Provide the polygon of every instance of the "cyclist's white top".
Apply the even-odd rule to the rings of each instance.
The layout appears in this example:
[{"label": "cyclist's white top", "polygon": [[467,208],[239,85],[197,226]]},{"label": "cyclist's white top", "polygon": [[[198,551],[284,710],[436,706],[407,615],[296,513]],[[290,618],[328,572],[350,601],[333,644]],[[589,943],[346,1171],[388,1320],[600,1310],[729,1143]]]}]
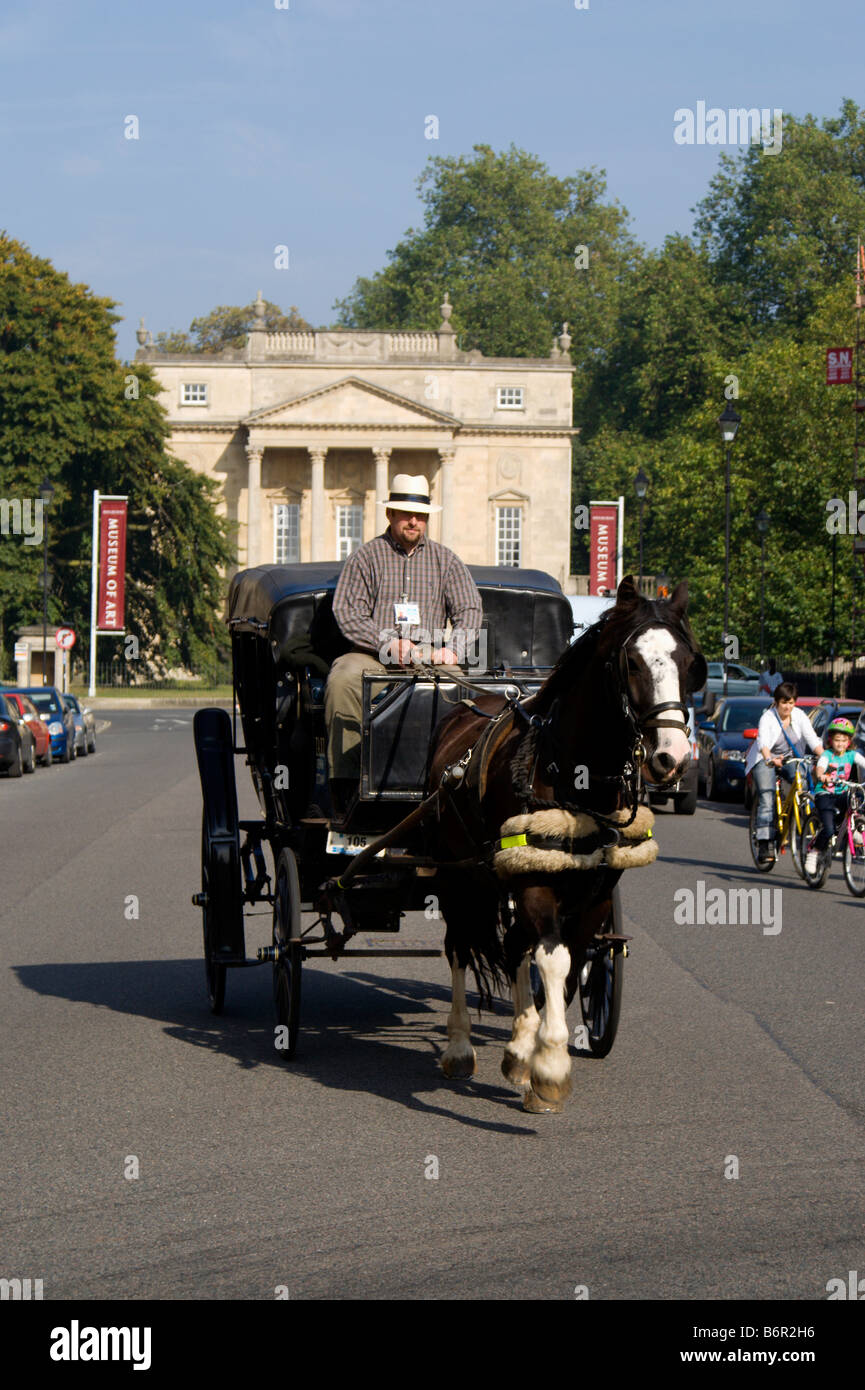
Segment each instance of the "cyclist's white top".
[{"label": "cyclist's white top", "polygon": [[791,713],[791,726],[783,731],[774,704],[762,714],[758,726],[758,733],[748,752],[745,765],[746,776],[761,757],[760,749],[765,746],[779,755],[793,756],[784,734],[788,735],[791,741],[797,747],[800,757],[804,752],[805,746],[815,751],[820,740],[804,711],[798,707],[794,707]]}]

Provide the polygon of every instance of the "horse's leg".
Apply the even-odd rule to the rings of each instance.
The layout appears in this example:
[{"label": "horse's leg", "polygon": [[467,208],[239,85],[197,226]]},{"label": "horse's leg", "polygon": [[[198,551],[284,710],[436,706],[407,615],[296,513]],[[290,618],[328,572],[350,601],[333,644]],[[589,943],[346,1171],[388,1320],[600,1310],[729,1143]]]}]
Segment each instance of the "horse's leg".
[{"label": "horse's leg", "polygon": [[562,940],[558,924],[556,895],[550,887],[538,884],[528,886],[517,895],[518,914],[523,924],[531,928],[538,940],[534,956],[544,989],[545,1000],[535,1038],[535,1045],[530,1064],[531,1089],[524,1096],[523,1107],[531,1112],[560,1111],[571,1086],[571,1061],[568,1049],[569,1034],[565,1014],[565,987],[571,964],[570,952]]},{"label": "horse's leg", "polygon": [[515,1016],[511,1037],[505,1049],[501,1070],[506,1079],[519,1089],[525,1091],[529,1089],[531,1062],[535,1046],[540,1017],[535,1006],[531,985],[531,953],[527,952],[519,963],[511,988]]},{"label": "horse's leg", "polygon": [[466,1002],[465,977],[468,956],[462,959],[459,951],[450,949],[445,945],[452,972],[452,1002],[447,1024],[448,1046],[441,1059],[442,1072],[450,1078],[467,1078],[474,1074],[476,1067],[476,1055],[470,1039],[470,1018]]}]

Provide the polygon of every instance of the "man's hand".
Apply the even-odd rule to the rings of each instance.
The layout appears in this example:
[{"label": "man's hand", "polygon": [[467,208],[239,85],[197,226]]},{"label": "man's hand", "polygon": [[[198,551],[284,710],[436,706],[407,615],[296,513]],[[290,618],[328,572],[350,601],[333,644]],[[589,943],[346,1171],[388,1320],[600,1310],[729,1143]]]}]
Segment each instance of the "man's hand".
[{"label": "man's hand", "polygon": [[412,663],[415,646],[410,640],[404,639],[401,639],[391,644],[394,655],[392,659],[394,664],[407,665],[411,665]]},{"label": "man's hand", "polygon": [[458,659],[455,653],[451,650],[445,647],[432,652],[432,664],[454,665],[458,664]]}]

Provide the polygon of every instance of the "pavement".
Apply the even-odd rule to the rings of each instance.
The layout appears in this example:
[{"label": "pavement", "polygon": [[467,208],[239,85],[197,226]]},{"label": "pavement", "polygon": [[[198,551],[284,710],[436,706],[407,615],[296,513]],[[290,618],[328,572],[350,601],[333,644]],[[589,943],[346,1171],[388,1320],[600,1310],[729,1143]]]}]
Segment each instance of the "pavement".
[{"label": "pavement", "polygon": [[[498,1069],[511,1021],[506,1003],[480,1015],[470,993],[477,1074],[450,1083],[436,1064],[446,1043],[451,980],[443,959],[314,959],[305,963],[299,1049],[291,1063],[276,1054],[269,968],[229,971],[224,1016],[211,1015],[205,995],[200,912],[189,899],[200,886],[201,800],[188,706],[157,711],[123,708],[91,757],[0,784],[5,853],[0,888],[0,1045],[6,1058],[0,1212],[3,1274],[44,1279],[46,1299],[273,1300],[279,1288],[295,1299],[569,1301],[583,1288],[591,1300],[826,1300],[829,1282],[865,1269],[865,950],[865,905],[848,894],[836,868],[819,894],[806,889],[785,859],[765,877],[751,867],[744,813],[737,804],[701,802],[693,818],[657,812],[658,863],[623,875],[624,931],[632,937],[618,1037],[608,1058],[597,1060],[573,1046],[573,1093],[561,1115],[527,1115]],[[708,890],[742,885],[782,895],[772,906],[772,926],[688,922],[676,907],[685,889],[700,903]],[[402,923],[399,946],[440,946],[444,922],[415,912]],[[246,915],[247,956],[271,938],[267,905]],[[247,769],[236,759],[240,816],[259,814]],[[572,1036],[580,1022],[578,1002],[568,1013]]]}]

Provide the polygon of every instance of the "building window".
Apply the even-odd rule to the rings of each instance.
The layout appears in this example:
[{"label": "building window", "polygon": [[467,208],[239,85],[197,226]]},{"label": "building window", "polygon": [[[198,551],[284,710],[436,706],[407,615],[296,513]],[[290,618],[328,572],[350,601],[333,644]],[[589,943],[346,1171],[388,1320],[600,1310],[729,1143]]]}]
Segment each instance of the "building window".
[{"label": "building window", "polygon": [[496,534],[497,538],[496,549],[496,564],[500,566],[518,567],[521,563],[522,508],[505,506],[496,508]]},{"label": "building window", "polygon": [[497,409],[524,409],[524,387],[500,386],[497,389]]},{"label": "building window", "polygon": [[277,504],[274,508],[274,564],[293,564],[300,562],[300,504]]},{"label": "building window", "polygon": [[362,544],[363,524],[363,510],[362,505],[341,505],[337,507],[337,558],[341,560],[345,559]]},{"label": "building window", "polygon": [[182,383],[181,388],[181,404],[188,405],[208,405],[208,400],[207,394],[208,390],[206,383]]}]

